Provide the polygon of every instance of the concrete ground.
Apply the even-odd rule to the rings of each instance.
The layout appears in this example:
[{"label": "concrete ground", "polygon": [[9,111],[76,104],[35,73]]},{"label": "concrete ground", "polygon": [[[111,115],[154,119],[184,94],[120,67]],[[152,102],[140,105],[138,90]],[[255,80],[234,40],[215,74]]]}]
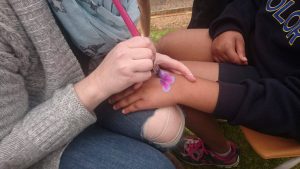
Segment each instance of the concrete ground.
[{"label": "concrete ground", "polygon": [[154,12],[168,10],[172,9],[185,8],[192,7],[193,1],[194,0],[150,0],[151,7],[151,11]]},{"label": "concrete ground", "polygon": [[175,13],[158,15],[153,15],[151,18],[151,29],[157,30],[166,29],[177,29],[186,28],[190,20],[191,16],[191,12],[190,10],[188,11],[184,11]]},{"label": "concrete ground", "polygon": [[151,28],[152,30],[171,29],[186,28],[188,23],[189,23],[191,16],[191,12],[193,1],[194,0],[150,0],[151,6],[151,11],[152,15],[151,20]]}]

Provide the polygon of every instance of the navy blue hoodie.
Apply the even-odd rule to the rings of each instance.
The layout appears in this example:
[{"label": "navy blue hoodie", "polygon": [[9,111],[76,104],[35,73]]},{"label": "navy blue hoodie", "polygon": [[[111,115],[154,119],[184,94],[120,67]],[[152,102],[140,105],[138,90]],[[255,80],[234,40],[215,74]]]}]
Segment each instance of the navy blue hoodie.
[{"label": "navy blue hoodie", "polygon": [[242,33],[249,49],[247,55],[253,60],[253,64],[260,74],[261,78],[257,80],[246,79],[239,84],[224,83],[220,82],[220,94],[217,107],[214,113],[216,115],[228,119],[230,123],[246,126],[268,134],[294,138],[300,141],[300,1],[296,0],[236,0],[228,5],[224,12],[210,25],[210,34],[213,39],[225,31],[232,30],[238,31]]}]

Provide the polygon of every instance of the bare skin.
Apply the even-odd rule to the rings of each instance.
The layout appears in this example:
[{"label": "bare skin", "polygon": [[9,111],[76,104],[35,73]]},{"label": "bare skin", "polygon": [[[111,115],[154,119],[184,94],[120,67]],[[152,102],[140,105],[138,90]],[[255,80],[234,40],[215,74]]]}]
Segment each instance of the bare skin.
[{"label": "bare skin", "polygon": [[213,62],[213,59],[211,55],[211,47],[212,41],[209,36],[208,31],[207,29],[192,29],[190,30],[181,30],[174,32],[172,32],[161,38],[161,39],[156,46],[158,51],[161,53],[168,55],[177,60],[184,61],[196,61]]},{"label": "bare skin", "polygon": [[[214,81],[218,76],[218,64],[216,63],[188,61],[187,62],[183,62],[192,72],[198,78],[196,82],[190,82],[180,76],[176,75],[176,82],[169,93],[166,93],[162,91],[159,78],[153,76],[149,81],[145,82],[141,88],[137,90],[128,90],[114,97],[113,100],[116,109],[122,108],[125,114],[139,110],[162,107],[178,104],[185,105],[186,119],[187,127],[193,131],[214,151],[220,153],[225,153],[228,149],[227,141],[219,130],[215,120],[209,113],[213,112],[217,103],[219,88],[218,83]],[[200,76],[209,78],[209,80],[199,78]],[[206,70],[210,67],[209,71]]]},{"label": "bare skin", "polygon": [[[245,43],[243,37],[240,33],[233,31],[228,31],[221,34],[212,41],[208,33],[208,29],[193,29],[189,30],[182,30],[171,33],[162,38],[157,45],[157,49],[161,52],[179,60],[201,61],[199,62],[182,62],[188,66],[195,76],[204,79],[216,82],[219,78],[219,63],[223,62],[232,63],[243,65],[247,65],[248,63],[245,52]],[[214,118],[209,114],[201,112],[196,109],[185,107],[185,111],[187,112],[186,121],[187,127],[193,131],[213,150],[221,153],[227,151],[228,147],[226,139],[220,131]]]},{"label": "bare skin", "polygon": [[[204,29],[194,29],[192,30],[183,30],[171,33],[162,38],[157,45],[158,51],[162,53],[170,56],[178,60],[188,60],[183,62],[192,72],[197,77],[197,81],[193,83],[189,82],[182,77],[176,75],[176,81],[172,87],[171,91],[167,93],[162,92],[158,78],[153,77],[143,85],[143,87],[135,91],[127,91],[127,93],[121,93],[113,98],[116,109],[122,108],[124,113],[132,112],[144,109],[162,107],[170,105],[179,104],[184,105],[187,115],[186,119],[188,128],[195,132],[214,152],[223,153],[229,150],[227,141],[223,135],[219,130],[216,122],[210,113],[213,112],[216,106],[219,93],[219,85],[217,81],[219,77],[219,64],[216,62],[226,62],[242,64],[247,64],[243,54],[244,46],[243,39],[236,40],[242,36],[236,32],[226,32],[221,34],[212,42],[208,34],[208,30]],[[214,46],[216,43],[218,47]]]},{"label": "bare skin", "polygon": [[[192,29],[190,30],[183,30],[168,34],[158,42],[157,47],[159,51],[172,57],[175,59],[180,60],[201,61],[199,62],[182,62],[187,65],[196,77],[216,82],[219,77],[219,65],[215,62],[229,62],[244,65],[248,63],[245,53],[245,43],[241,34],[233,31],[224,32],[212,41],[208,34],[208,29]],[[185,107],[185,112],[187,112],[186,119],[186,126],[193,131],[213,150],[220,153],[225,152],[228,150],[227,140],[223,135],[218,128],[218,125],[213,117],[209,114],[204,113],[192,108]],[[187,49],[193,49],[191,50],[185,50]]]}]

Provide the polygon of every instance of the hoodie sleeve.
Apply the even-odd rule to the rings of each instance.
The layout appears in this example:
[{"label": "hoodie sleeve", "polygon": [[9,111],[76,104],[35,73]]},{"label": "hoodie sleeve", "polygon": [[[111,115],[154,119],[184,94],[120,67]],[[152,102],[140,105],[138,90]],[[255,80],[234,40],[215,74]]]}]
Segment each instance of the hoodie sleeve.
[{"label": "hoodie sleeve", "polygon": [[231,31],[229,30],[237,31],[242,33],[244,37],[248,37],[250,32],[254,25],[255,20],[255,16],[258,9],[258,3],[262,3],[260,2],[254,2],[254,0],[234,0],[232,3],[228,4],[228,5],[223,12],[218,18],[214,20],[210,26],[209,31],[210,36],[214,39],[215,38],[220,34],[226,31]]},{"label": "hoodie sleeve", "polygon": [[300,140],[300,133],[299,135],[300,123],[300,70],[297,71],[281,79],[272,79],[246,80],[238,84],[220,82],[220,92],[218,102],[214,114],[219,117],[226,119],[232,124],[239,125],[243,125],[248,127],[265,133],[294,138]]}]

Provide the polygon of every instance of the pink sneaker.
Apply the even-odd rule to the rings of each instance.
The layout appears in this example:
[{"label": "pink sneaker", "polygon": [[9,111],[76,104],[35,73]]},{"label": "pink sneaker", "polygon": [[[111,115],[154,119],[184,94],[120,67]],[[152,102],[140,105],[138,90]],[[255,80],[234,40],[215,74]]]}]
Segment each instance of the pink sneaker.
[{"label": "pink sneaker", "polygon": [[184,137],[180,142],[176,148],[175,151],[175,155],[182,161],[191,165],[201,166],[202,165],[212,165],[220,167],[228,168],[235,167],[239,164],[239,151],[237,145],[232,142],[228,142],[228,143],[231,147],[231,151],[228,155],[224,157],[219,155],[212,151],[207,148],[204,143],[201,139],[197,137],[193,137],[189,136],[190,137]]}]

